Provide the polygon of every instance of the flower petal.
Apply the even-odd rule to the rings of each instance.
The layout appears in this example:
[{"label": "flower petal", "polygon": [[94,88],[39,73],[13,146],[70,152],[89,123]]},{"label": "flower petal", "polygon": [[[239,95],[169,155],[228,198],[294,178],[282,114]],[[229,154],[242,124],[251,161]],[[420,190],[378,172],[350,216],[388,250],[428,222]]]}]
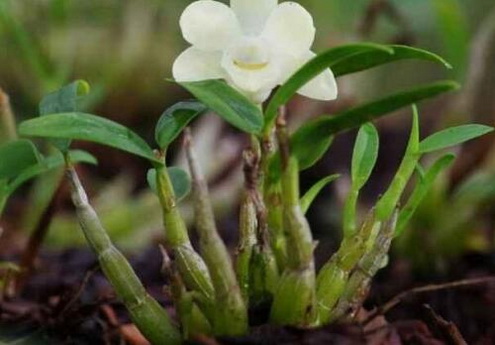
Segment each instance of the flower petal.
[{"label": "flower petal", "polygon": [[226,5],[217,1],[207,0],[201,0],[194,2],[185,9],[180,19],[180,26],[185,39],[194,46],[200,49],[212,51],[225,49],[236,37],[241,36],[241,31],[239,23],[234,12]]},{"label": "flower petal", "polygon": [[261,35],[265,39],[278,50],[294,56],[298,56],[304,53],[310,49],[315,37],[315,29],[313,19],[309,12],[300,5],[294,2],[283,2],[273,11],[268,19],[264,30]]},{"label": "flower petal", "polygon": [[[300,89],[298,93],[309,98],[327,101],[336,99],[338,95],[338,90],[336,80],[331,69],[327,69],[317,76]],[[301,61],[299,65],[296,69],[300,68],[303,64],[316,55],[312,52],[308,52],[305,59]]]},{"label": "flower petal", "polygon": [[194,47],[190,47],[177,57],[173,65],[173,76],[176,81],[186,82],[191,81],[198,81],[210,79],[217,79],[224,78],[225,74],[220,64],[222,55],[221,52],[211,52],[203,51]]},{"label": "flower petal", "polygon": [[235,13],[241,25],[244,34],[253,35],[258,35],[263,31],[266,22],[271,13],[277,6],[278,0],[231,0],[230,3],[231,7]]}]

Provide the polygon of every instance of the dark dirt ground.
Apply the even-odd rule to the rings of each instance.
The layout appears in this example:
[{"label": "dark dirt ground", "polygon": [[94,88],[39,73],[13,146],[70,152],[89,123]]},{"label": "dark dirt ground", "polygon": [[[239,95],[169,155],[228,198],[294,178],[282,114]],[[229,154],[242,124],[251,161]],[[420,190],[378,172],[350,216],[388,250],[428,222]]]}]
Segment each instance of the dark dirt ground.
[{"label": "dark dirt ground", "polygon": [[[495,275],[495,256],[469,254],[458,260],[442,277],[413,274],[406,263],[392,259],[389,267],[378,274],[365,305],[368,310],[381,306],[397,294],[408,291],[398,304],[383,316],[379,315],[365,326],[359,323],[334,325],[313,330],[259,326],[254,327],[250,336],[234,339],[198,339],[190,344],[384,344],[423,344],[427,345],[446,344],[495,344],[495,283],[493,279],[478,279]],[[36,270],[27,283],[21,295],[13,299],[6,299],[0,303],[0,333],[4,340],[25,337],[24,342],[15,342],[15,344],[125,344],[140,345],[145,344],[128,320],[122,306],[115,298],[111,289],[97,267],[95,258],[91,252],[79,249],[55,253],[43,253]],[[139,256],[132,258],[133,265],[149,290],[163,305],[171,307],[163,291],[164,280],[160,273],[161,256],[157,248],[153,247]],[[433,285],[460,280],[471,280],[460,286],[439,286]],[[425,286],[432,291],[414,292],[409,289]],[[263,311],[258,312],[258,321],[264,318]]]}]

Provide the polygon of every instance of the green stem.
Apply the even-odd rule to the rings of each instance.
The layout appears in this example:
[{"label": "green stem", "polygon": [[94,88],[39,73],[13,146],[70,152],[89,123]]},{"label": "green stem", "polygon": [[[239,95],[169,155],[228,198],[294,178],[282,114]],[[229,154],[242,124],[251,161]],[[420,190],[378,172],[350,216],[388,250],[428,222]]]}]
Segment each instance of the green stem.
[{"label": "green stem", "polygon": [[391,184],[388,189],[376,205],[376,212],[377,220],[384,222],[388,221],[397,207],[401,196],[416,167],[421,156],[419,152],[419,118],[417,109],[414,105],[413,110],[414,110],[412,127],[409,142],[404,157],[398,170]]},{"label": "green stem", "polygon": [[385,266],[387,260],[387,256],[393,239],[398,217],[398,212],[396,211],[391,220],[383,226],[381,226],[375,240],[369,241],[371,244],[370,249],[366,251],[357,264],[345,286],[343,294],[336,307],[332,312],[332,319],[336,321],[350,312],[350,319],[354,318],[355,314],[359,309],[368,291],[372,279],[381,268]]},{"label": "green stem", "polygon": [[101,223],[96,213],[89,203],[88,198],[74,169],[69,163],[67,170],[67,177],[71,186],[73,204],[76,209],[81,228],[90,246],[97,256],[101,267],[105,275],[113,287],[116,293],[126,307],[130,314],[131,318],[138,328],[151,343],[156,345],[175,344],[181,344],[180,334],[163,308],[148,294],[130,265],[123,255],[112,243]]},{"label": "green stem", "polygon": [[207,335],[211,334],[211,326],[209,322],[198,306],[194,299],[194,295],[192,292],[188,292],[180,275],[176,267],[171,260],[164,247],[160,246],[163,259],[162,272],[169,282],[169,294],[174,303],[175,308],[180,321],[183,337],[185,339],[193,339],[197,336],[202,335]]},{"label": "green stem", "polygon": [[375,239],[381,225],[381,223],[376,221],[374,209],[367,217],[359,231],[355,235],[344,239],[339,249],[323,267],[320,271],[317,278],[316,288],[317,308],[317,324],[326,324],[332,319],[335,306],[344,293],[348,278],[359,261],[367,252]]},{"label": "green stem", "polygon": [[356,217],[357,213],[356,211],[357,207],[357,203],[359,196],[359,189],[351,188],[351,189],[345,203],[344,208],[344,218],[343,222],[344,236],[347,237],[351,236],[355,233],[356,229]]},{"label": "green stem", "polygon": [[209,316],[214,300],[214,291],[210,275],[205,263],[201,257],[194,249],[191,244],[188,233],[187,228],[178,208],[169,174],[165,166],[156,166],[157,178],[158,194],[162,210],[166,233],[165,238],[167,246],[171,249],[179,271],[187,288],[200,294],[205,304],[201,305],[204,309],[204,312]]},{"label": "green stem", "polygon": [[210,201],[208,189],[196,157],[192,144],[190,133],[187,131],[185,143],[187,157],[193,181],[193,192],[196,226],[199,237],[202,257],[203,257],[211,275],[216,297],[215,316],[213,327],[215,335],[225,335],[232,336],[245,334],[248,329],[248,321],[247,308],[242,295],[236,276],[231,258],[225,245],[218,233],[212,206]]}]

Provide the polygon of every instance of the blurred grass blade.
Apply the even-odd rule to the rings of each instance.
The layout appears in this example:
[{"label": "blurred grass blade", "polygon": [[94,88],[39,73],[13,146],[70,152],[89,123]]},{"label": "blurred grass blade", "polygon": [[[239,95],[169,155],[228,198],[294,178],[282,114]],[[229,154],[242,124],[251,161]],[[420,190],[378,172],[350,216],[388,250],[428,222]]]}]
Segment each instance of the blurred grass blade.
[{"label": "blurred grass blade", "polygon": [[[292,154],[298,159],[301,170],[307,169],[316,163],[323,155],[327,150],[336,134],[355,128],[384,116],[389,113],[422,100],[434,97],[440,94],[458,89],[459,85],[455,82],[451,81],[440,81],[397,93],[392,95],[357,107],[337,114],[334,116],[323,116],[315,120],[308,122],[297,130],[291,137],[291,142]],[[277,153],[272,159],[270,163],[269,175],[269,180],[278,180],[280,176],[280,157]]]},{"label": "blurred grass blade", "polygon": [[339,178],[340,176],[339,174],[336,174],[325,177],[312,186],[304,195],[300,200],[301,208],[304,214],[308,211],[311,205],[320,192],[329,184]]},{"label": "blurred grass blade", "polygon": [[263,116],[259,108],[244,96],[221,80],[207,80],[198,82],[180,82],[179,84],[185,88],[199,100],[218,115],[235,127],[245,132],[255,134],[261,131],[263,124]]},{"label": "blurred grass blade", "polygon": [[269,130],[273,124],[274,119],[276,118],[279,107],[285,104],[306,84],[326,69],[329,68],[333,70],[334,65],[348,57],[360,53],[372,51],[377,51],[387,55],[393,54],[393,50],[383,45],[368,43],[360,43],[356,44],[352,44],[336,47],[319,54],[308,62],[295,73],[276,91],[267,107],[266,112],[265,132]]},{"label": "blurred grass blade", "polygon": [[17,139],[16,119],[11,106],[9,96],[0,88],[0,145],[4,144]]},{"label": "blurred grass blade", "polygon": [[23,139],[11,142],[10,142],[0,147],[0,180],[5,179],[10,179],[15,177],[25,169],[30,166],[39,162],[41,158],[40,154],[37,149],[31,141]]},{"label": "blurred grass blade", "polygon": [[423,199],[432,187],[437,177],[451,165],[454,161],[456,155],[447,154],[436,161],[427,171],[417,184],[412,194],[404,207],[400,212],[395,235],[398,236],[402,234],[411,218]]},{"label": "blurred grass blade", "polygon": [[426,153],[443,149],[457,145],[494,131],[494,128],[488,126],[476,124],[469,124],[460,126],[449,128],[433,134],[420,142],[419,151],[422,153]]},{"label": "blurred grass blade", "polygon": [[470,31],[465,10],[459,0],[433,0],[432,5],[433,9],[436,14],[438,30],[440,35],[443,46],[444,53],[448,60],[452,63],[455,68],[453,72],[454,77],[459,81],[464,79],[468,61]]},{"label": "blurred grass blade", "polygon": [[81,140],[94,142],[122,150],[147,159],[155,163],[162,164],[160,160],[155,157],[153,151],[143,139],[126,127],[110,120],[97,116],[84,113],[63,113],[59,114],[48,115],[26,121],[20,124],[19,129],[19,133],[24,136]]},{"label": "blurred grass blade", "polygon": [[10,35],[15,43],[14,45],[19,53],[18,57],[24,61],[25,65],[30,67],[36,75],[37,78],[41,84],[43,89],[46,89],[51,83],[53,79],[52,72],[53,69],[47,57],[43,52],[37,41],[33,39],[32,35],[26,28],[22,26],[17,18],[14,14],[9,1],[0,1],[0,26],[4,28]]},{"label": "blurred grass blade", "polygon": [[[186,171],[178,167],[171,167],[167,169],[172,185],[175,195],[177,201],[179,201],[186,197],[191,191],[191,181],[189,176]],[[155,169],[150,169],[147,174],[147,181],[149,185],[153,192],[157,193],[157,173]]]},{"label": "blurred grass blade", "polygon": [[350,74],[397,61],[412,59],[429,61],[438,63],[449,69],[453,67],[441,57],[435,54],[422,49],[400,45],[390,45],[389,48],[393,50],[393,54],[389,54],[383,51],[378,50],[358,53],[340,60],[335,63],[332,69],[336,77],[342,76]]},{"label": "blurred grass blade", "polygon": [[160,148],[164,149],[170,145],[179,135],[186,126],[194,119],[208,110],[208,108],[201,103],[194,101],[185,101],[176,104],[166,110],[160,118],[156,126],[155,135],[155,139]]}]

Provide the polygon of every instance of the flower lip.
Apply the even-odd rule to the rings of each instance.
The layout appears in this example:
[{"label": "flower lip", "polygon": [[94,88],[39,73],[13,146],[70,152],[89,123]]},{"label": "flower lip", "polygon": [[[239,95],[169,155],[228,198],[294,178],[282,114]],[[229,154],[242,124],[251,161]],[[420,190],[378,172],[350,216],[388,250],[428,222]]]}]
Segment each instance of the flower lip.
[{"label": "flower lip", "polygon": [[242,69],[247,70],[253,71],[260,70],[268,66],[268,62],[262,63],[246,63],[241,61],[235,60],[234,59],[234,64],[238,67]]},{"label": "flower lip", "polygon": [[248,37],[241,37],[235,44],[231,46],[227,54],[231,57],[234,65],[244,70],[251,71],[256,71],[267,67],[270,62],[270,53],[267,48],[267,44],[262,38]]}]

